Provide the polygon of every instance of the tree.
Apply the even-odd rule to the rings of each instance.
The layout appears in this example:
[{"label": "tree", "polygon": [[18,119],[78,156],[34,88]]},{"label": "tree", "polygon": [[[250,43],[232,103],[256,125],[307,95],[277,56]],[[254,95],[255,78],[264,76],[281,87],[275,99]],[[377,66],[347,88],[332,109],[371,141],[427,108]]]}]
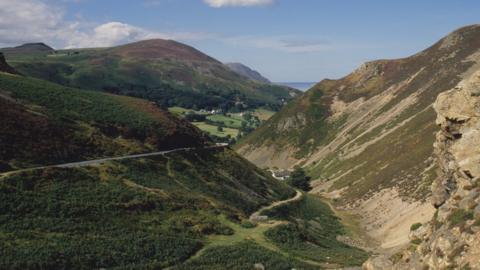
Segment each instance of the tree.
[{"label": "tree", "polygon": [[287,182],[287,183],[293,187],[300,189],[304,191],[309,191],[312,189],[310,185],[310,183],[311,177],[307,176],[305,172],[302,168],[296,168],[292,173],[289,178]]},{"label": "tree", "polygon": [[224,131],[222,126],[217,126],[217,131],[219,132],[223,132]]}]

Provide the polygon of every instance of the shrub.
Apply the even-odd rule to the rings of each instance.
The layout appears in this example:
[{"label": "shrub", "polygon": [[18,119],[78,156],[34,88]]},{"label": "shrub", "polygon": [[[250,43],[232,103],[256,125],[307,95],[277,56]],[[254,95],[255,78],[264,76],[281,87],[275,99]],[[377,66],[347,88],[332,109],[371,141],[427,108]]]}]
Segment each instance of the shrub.
[{"label": "shrub", "polygon": [[300,189],[304,191],[309,191],[311,190],[310,181],[310,177],[306,175],[305,171],[301,168],[297,168],[291,175],[287,182],[290,185],[296,188]]},{"label": "shrub", "polygon": [[423,225],[420,223],[415,223],[411,225],[410,230],[411,231],[415,231],[421,227]]},{"label": "shrub", "polygon": [[462,225],[468,220],[470,220],[474,218],[473,216],[473,212],[471,211],[467,211],[463,209],[456,209],[449,217],[449,219],[451,223],[453,226]]}]

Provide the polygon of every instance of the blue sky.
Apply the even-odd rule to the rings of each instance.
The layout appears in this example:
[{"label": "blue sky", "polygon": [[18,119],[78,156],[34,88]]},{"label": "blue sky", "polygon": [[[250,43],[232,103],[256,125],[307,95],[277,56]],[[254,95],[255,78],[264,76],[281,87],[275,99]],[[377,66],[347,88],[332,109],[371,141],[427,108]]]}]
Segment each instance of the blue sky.
[{"label": "blue sky", "polygon": [[[363,62],[381,58],[394,58],[407,56],[425,48],[458,27],[479,22],[480,1],[468,0],[404,0],[400,1],[360,0],[170,0],[24,0],[13,8],[10,0],[0,0],[0,45],[9,46],[32,41],[43,41],[57,48],[109,46],[147,38],[172,38],[191,45],[223,62],[241,62],[250,66],[274,81],[318,81],[324,78],[336,78],[346,75]],[[29,11],[30,17],[25,15],[25,9]]]}]

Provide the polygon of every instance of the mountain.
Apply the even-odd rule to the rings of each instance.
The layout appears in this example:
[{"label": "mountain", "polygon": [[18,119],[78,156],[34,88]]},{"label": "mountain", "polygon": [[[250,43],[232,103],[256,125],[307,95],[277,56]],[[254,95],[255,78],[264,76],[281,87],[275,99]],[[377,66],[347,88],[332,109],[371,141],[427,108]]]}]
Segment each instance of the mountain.
[{"label": "mountain", "polygon": [[[193,125],[157,107],[154,103],[141,99],[67,87],[33,78],[0,72],[0,173],[0,258],[0,269],[243,269],[261,265],[269,269],[317,269],[325,264],[336,267],[361,265],[367,258],[367,253],[337,240],[337,236],[348,235],[349,229],[343,226],[328,205],[317,197],[304,194],[273,178],[270,173],[258,168],[225,146],[216,146]],[[149,153],[154,155],[132,157],[128,154]],[[156,153],[161,150],[177,150],[169,153]]]},{"label": "mountain", "polygon": [[414,225],[410,234],[411,247],[392,258],[385,256],[374,257],[364,264],[364,270],[400,269],[480,269],[480,259],[478,255],[480,236],[479,232],[480,220],[479,188],[480,170],[480,111],[480,68],[468,74],[455,88],[440,95],[434,105],[440,130],[437,134],[434,148],[442,175],[432,184],[433,202],[437,209],[436,213],[428,223]]},{"label": "mountain", "polygon": [[248,136],[237,146],[238,152],[260,167],[271,167],[288,168],[298,165],[304,166],[315,181],[315,192],[335,199],[339,208],[357,213],[366,232],[379,241],[382,248],[392,248],[407,243],[409,228],[412,223],[428,221],[435,210],[428,201],[430,196],[430,184],[439,176],[433,145],[437,128],[435,124],[436,115],[432,105],[439,94],[452,88],[477,68],[480,58],[480,25],[472,25],[460,29],[450,34],[426,50],[406,58],[394,60],[379,60],[366,63],[349,75],[338,80],[323,80],[299,98],[291,102],[262,126]]},{"label": "mountain", "polygon": [[20,57],[23,55],[44,55],[49,54],[54,52],[55,50],[49,46],[43,43],[27,43],[22,45],[10,48],[4,48],[0,50],[8,57],[8,58],[16,56],[16,57]]},{"label": "mountain", "polygon": [[225,65],[233,71],[239,74],[240,75],[245,77],[251,80],[256,81],[267,84],[272,83],[268,79],[264,77],[257,71],[253,70],[247,66],[244,65],[240,63],[226,63]]},{"label": "mountain", "polygon": [[143,98],[153,101],[165,107],[178,106],[190,108],[221,108],[229,110],[236,107],[241,109],[245,107],[254,108],[262,106],[266,106],[278,109],[285,102],[300,93],[294,89],[252,81],[234,72],[215,59],[187,45],[170,40],[155,39],[142,41],[111,48],[77,49],[52,51],[48,46],[40,44],[34,45],[29,44],[14,48],[0,49],[5,55],[10,64],[23,74],[71,87],[101,91]]}]

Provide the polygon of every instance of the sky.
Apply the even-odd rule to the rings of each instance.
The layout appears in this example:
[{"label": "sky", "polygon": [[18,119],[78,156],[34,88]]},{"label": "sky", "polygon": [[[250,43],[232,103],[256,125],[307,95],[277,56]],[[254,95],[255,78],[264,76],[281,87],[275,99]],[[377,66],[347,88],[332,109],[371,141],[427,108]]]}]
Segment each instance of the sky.
[{"label": "sky", "polygon": [[480,0],[409,0],[395,1],[373,0],[134,0],[0,0],[0,47],[17,46],[29,42],[43,42],[55,48],[102,47],[123,44],[139,40],[155,38],[173,39],[192,46],[223,62],[241,62],[257,70],[272,81],[281,82],[316,82],[326,78],[335,79],[346,75],[364,62],[379,59],[406,57],[428,47],[450,32],[460,27],[480,22]]}]

